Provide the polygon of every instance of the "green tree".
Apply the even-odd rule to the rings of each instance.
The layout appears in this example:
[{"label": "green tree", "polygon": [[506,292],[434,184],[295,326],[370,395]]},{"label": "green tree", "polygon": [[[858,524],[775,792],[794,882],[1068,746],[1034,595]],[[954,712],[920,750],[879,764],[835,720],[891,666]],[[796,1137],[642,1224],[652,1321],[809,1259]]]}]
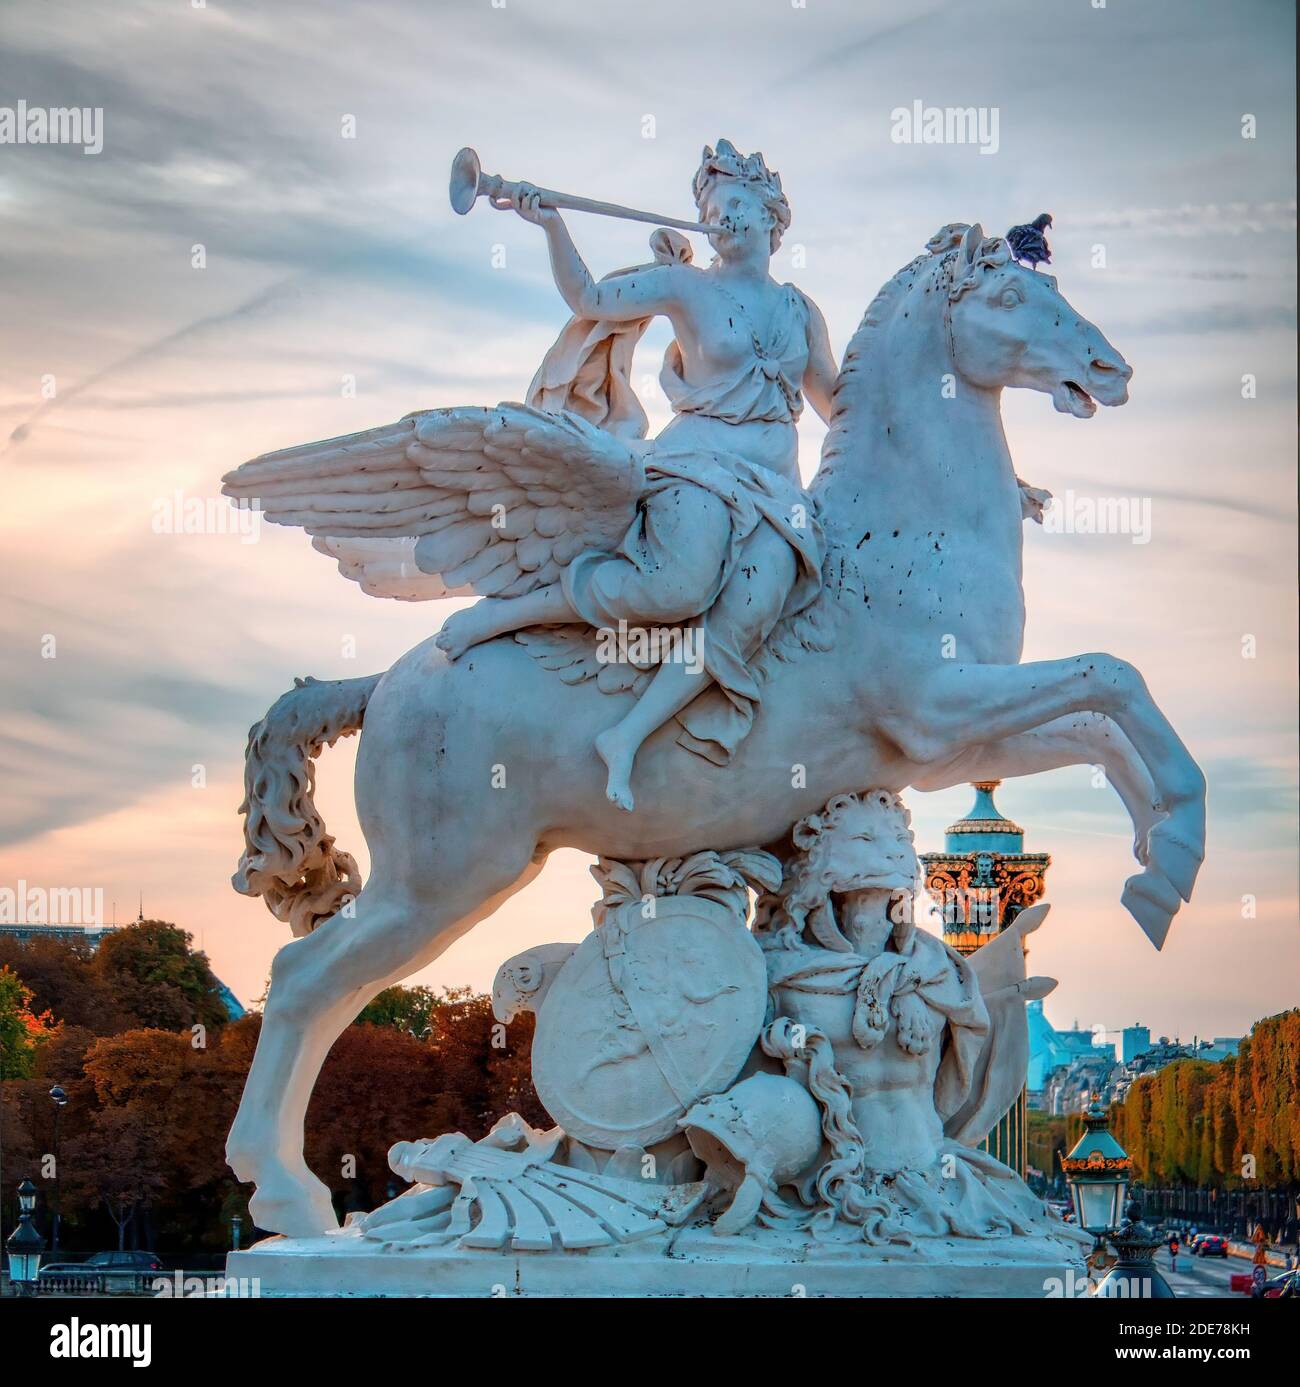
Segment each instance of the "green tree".
[{"label": "green tree", "polygon": [[171,923],[151,920],[140,921],[105,936],[91,963],[92,970],[109,984],[115,995],[141,1028],[176,1030],[199,1023],[209,1028],[221,1027],[228,1019],[218,985],[204,953],[191,949],[191,935]]},{"label": "green tree", "polygon": [[431,1036],[433,1016],[442,1000],[434,990],[424,986],[407,987],[396,985],[382,990],[357,1016],[355,1023],[386,1026],[405,1032],[417,1039],[427,1039]]}]

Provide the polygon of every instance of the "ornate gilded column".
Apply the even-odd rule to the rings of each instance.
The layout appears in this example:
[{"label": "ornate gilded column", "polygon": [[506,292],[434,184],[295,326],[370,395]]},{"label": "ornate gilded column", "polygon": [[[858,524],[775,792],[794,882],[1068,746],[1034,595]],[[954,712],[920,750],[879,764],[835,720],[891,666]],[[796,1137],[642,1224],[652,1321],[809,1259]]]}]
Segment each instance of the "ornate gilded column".
[{"label": "ornate gilded column", "polygon": [[[1042,898],[1050,854],[1024,852],[1024,830],[1001,814],[992,798],[999,781],[975,783],[976,799],[968,814],[946,829],[944,852],[921,854],[927,890],[942,913],[944,941],[961,954],[970,955],[1012,923],[1020,911]],[[1024,1177],[1027,1173],[1026,1100],[1023,1088],[1019,1099],[983,1142],[983,1148]]]}]

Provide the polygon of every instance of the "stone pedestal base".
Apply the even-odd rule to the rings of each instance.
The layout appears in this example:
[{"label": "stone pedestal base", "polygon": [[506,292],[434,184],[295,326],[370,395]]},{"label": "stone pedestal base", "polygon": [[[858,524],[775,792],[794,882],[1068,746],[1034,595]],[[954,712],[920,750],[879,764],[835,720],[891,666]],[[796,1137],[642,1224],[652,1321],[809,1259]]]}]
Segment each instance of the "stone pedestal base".
[{"label": "stone pedestal base", "polygon": [[227,1277],[257,1279],[262,1296],[539,1297],[950,1297],[1034,1299],[1060,1295],[1086,1274],[1084,1265],[1052,1239],[926,1240],[924,1251],[885,1251],[850,1245],[773,1244],[768,1238],[723,1240],[706,1230],[689,1229],[624,1246],[581,1252],[506,1252],[429,1248],[387,1249],[352,1228],[315,1238],[274,1237],[227,1257]]}]

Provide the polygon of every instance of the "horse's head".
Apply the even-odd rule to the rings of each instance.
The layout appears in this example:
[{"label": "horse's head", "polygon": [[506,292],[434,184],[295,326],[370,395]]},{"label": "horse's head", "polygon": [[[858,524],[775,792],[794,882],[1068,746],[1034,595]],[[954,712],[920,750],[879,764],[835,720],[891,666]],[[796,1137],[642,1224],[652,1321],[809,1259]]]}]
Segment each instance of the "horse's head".
[{"label": "horse's head", "polygon": [[954,366],[962,377],[985,388],[1022,387],[1050,394],[1056,409],[1082,419],[1093,416],[1097,403],[1112,407],[1126,402],[1132,369],[1094,325],[1077,313],[1058,291],[1055,277],[1016,264],[1005,239],[985,237],[978,224],[967,229],[955,249],[931,251],[944,256],[948,291],[947,313],[949,344]]}]

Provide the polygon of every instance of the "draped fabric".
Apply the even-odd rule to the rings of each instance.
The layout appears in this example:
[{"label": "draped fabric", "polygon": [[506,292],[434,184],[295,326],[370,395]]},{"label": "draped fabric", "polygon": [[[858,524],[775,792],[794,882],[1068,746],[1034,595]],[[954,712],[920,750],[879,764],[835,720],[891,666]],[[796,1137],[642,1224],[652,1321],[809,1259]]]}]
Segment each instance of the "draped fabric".
[{"label": "draped fabric", "polygon": [[693,388],[685,382],[682,353],[675,339],[666,350],[659,380],[676,414],[698,413],[734,424],[752,421],[797,422],[803,407],[801,386],[808,359],[808,307],[801,293],[791,285],[783,285],[783,297],[769,327],[769,341],[756,343],[754,353],[746,364],[728,376]]},{"label": "draped fabric", "polygon": [[[935,937],[915,930],[901,952],[887,951],[874,958],[805,946],[766,950],[770,990],[783,994],[782,1006],[798,1020],[797,994],[854,995],[853,1042],[866,1051],[883,1042],[914,1050],[930,1045],[942,1046],[934,1087],[934,1106],[940,1120],[947,1120],[967,1103],[983,1083],[983,1059],[997,1038],[980,990],[980,982],[969,962]],[[1046,1237],[1087,1250],[1092,1238],[1049,1217],[1042,1202],[1016,1173],[985,1152],[945,1134],[924,1166],[883,1172],[868,1169],[859,1173],[862,1195],[876,1204],[878,1217],[858,1231],[867,1241],[881,1244],[944,1236],[968,1238]],[[891,1017],[896,1024],[896,1040],[885,1040]]]},{"label": "draped fabric", "polygon": [[859,1046],[868,1050],[882,1040],[891,1013],[899,1022],[900,1039],[907,1039],[907,1027],[918,1028],[921,1018],[906,1016],[912,1001],[945,1021],[947,1033],[935,1083],[935,1106],[942,1120],[958,1109],[969,1096],[979,1057],[989,1038],[989,1017],[969,962],[933,936],[918,930],[912,933],[905,952],[885,952],[870,960],[855,954],[803,947],[790,950],[774,949],[767,951],[770,986],[786,991],[831,994],[857,992],[852,1030]]},{"label": "draped fabric", "polygon": [[[629,381],[635,350],[652,317],[616,322],[573,316],[545,356],[531,383],[526,400],[529,405],[557,413],[568,410],[597,426],[624,438],[644,438],[649,421]],[[677,232],[659,228],[650,239],[656,264],[689,263],[692,253],[689,242]],[[617,270],[602,279],[603,284],[653,267],[644,265]]]},{"label": "draped fabric", "polygon": [[[813,506],[798,484],[734,451],[683,449],[667,439],[646,444],[647,488],[636,517],[617,549],[582,552],[566,567],[561,580],[567,601],[595,630],[691,624],[702,628],[702,662],[713,683],[678,716],[680,745],[724,766],[751,726],[761,691],[748,663],[779,621],[808,607],[820,593],[824,540]],[[788,284],[768,330],[769,340],[726,377],[692,389],[683,381],[681,352],[674,340],[666,354],[661,380],[676,413],[702,415],[735,424],[759,421],[792,425],[802,408],[801,383],[807,360],[808,308],[800,292]],[[647,419],[628,382],[634,349],[650,319],[613,323],[574,317],[548,353],[530,388],[528,403],[550,410],[570,409],[599,426],[632,438],[644,435]],[[745,629],[727,612],[713,610],[719,595],[743,562],[753,591],[744,607]],[[758,532],[765,523],[785,543],[795,563],[762,562]],[[652,239],[660,264],[689,257],[665,232]]]},{"label": "draped fabric", "polygon": [[[717,764],[725,764],[751,725],[761,690],[748,665],[745,637],[728,613],[714,606],[719,595],[749,552],[749,540],[764,521],[785,541],[795,558],[793,582],[757,578],[757,602],[746,610],[747,623],[761,610],[760,644],[783,617],[805,609],[821,592],[822,531],[802,490],[769,469],[752,464],[735,454],[702,454],[655,450],[647,456],[647,500],[662,495],[668,505],[644,505],[614,555],[596,550],[578,556],[565,570],[562,581],[568,603],[594,628],[617,628],[620,621],[649,626],[689,620],[703,626],[702,661],[717,686],[704,692],[679,715],[680,743]],[[678,490],[684,482],[704,493],[713,505]]]}]

